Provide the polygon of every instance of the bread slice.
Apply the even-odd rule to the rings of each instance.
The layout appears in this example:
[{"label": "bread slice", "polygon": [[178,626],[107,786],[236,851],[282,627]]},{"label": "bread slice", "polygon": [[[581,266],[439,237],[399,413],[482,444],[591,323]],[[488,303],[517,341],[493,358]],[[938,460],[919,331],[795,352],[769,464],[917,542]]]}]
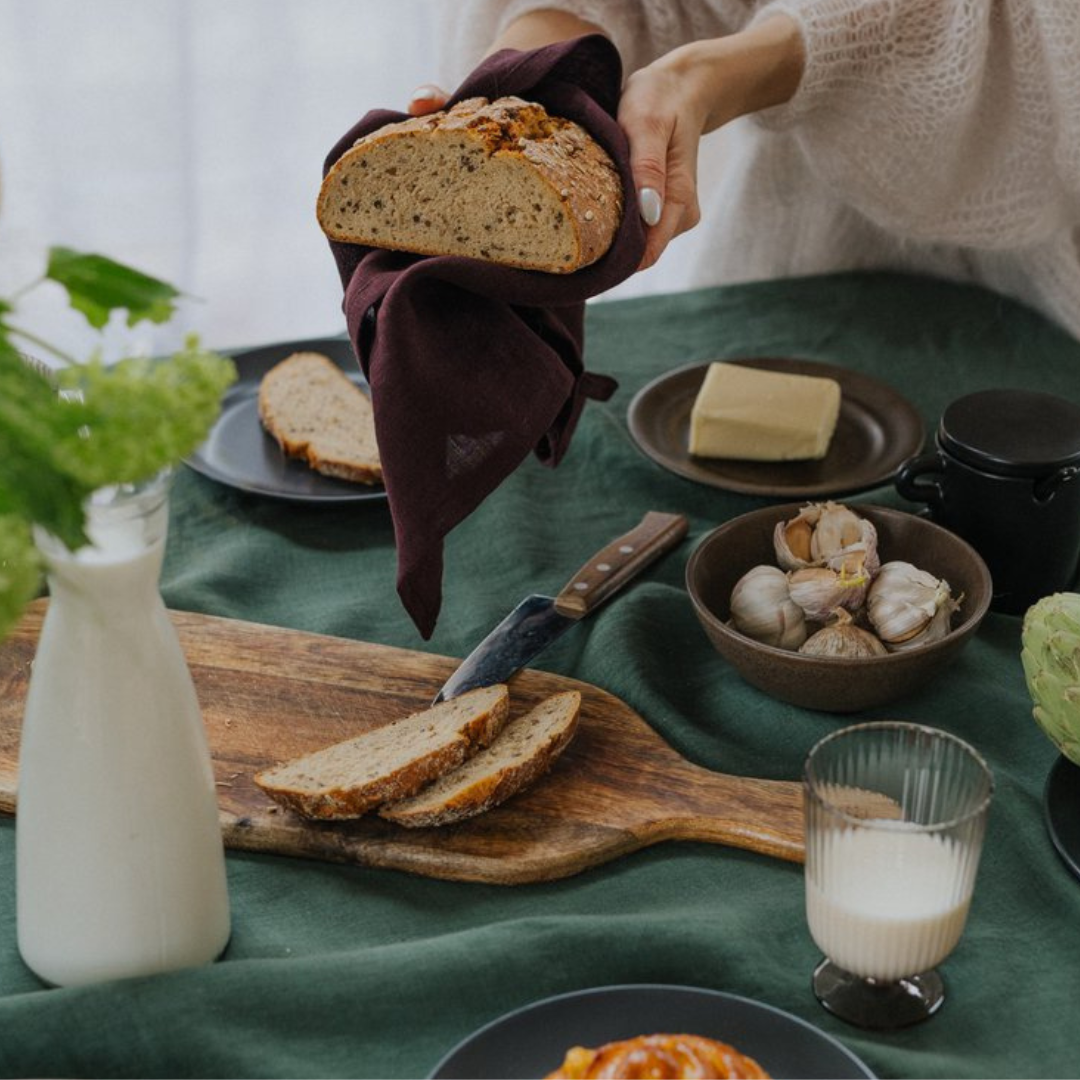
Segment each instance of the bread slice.
[{"label": "bread slice", "polygon": [[491,809],[525,788],[545,773],[570,742],[576,731],[582,695],[576,691],[565,691],[551,696],[528,712],[511,720],[497,739],[456,770],[445,775],[415,796],[381,807],[379,813],[384,818],[409,827],[445,825],[466,819]]},{"label": "bread slice", "polygon": [[258,398],[258,413],[263,426],[277,441],[287,455],[303,460],[313,469],[324,475],[367,484],[382,483],[382,471],[376,439],[372,406],[368,396],[327,357],[317,352],[297,352],[270,369],[261,380]]},{"label": "bread slice", "polygon": [[481,97],[465,100],[447,110],[390,124],[359,139],[326,173],[317,202],[317,219],[329,239],[431,255],[462,255],[501,264],[555,273],[570,273],[599,259],[610,247],[621,219],[624,201],[619,173],[605,150],[577,123],[549,115],[542,106],[513,96],[489,100]]},{"label": "bread slice", "polygon": [[273,800],[310,818],[329,820],[356,818],[385,802],[406,798],[434,779],[455,768],[492,741],[505,726],[510,711],[507,686],[498,684],[469,692],[356,737],[260,772],[253,780]]}]

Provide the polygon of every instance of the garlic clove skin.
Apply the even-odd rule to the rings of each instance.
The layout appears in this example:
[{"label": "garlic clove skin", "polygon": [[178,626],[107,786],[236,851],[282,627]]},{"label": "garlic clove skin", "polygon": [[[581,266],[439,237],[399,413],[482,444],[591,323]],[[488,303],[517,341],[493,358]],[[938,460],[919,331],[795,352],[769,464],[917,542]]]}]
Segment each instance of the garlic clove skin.
[{"label": "garlic clove skin", "polygon": [[876,529],[872,523],[843,504],[828,501],[805,505],[795,518],[778,523],[774,530],[773,545],[779,567],[788,571],[813,567],[825,567],[855,578],[864,572],[873,577],[881,563],[877,551],[878,540]]},{"label": "garlic clove skin", "polygon": [[862,606],[867,596],[871,580],[865,572],[853,576],[824,567],[809,567],[792,571],[787,575],[790,598],[802,609],[807,619],[814,622],[826,622],[838,608],[854,612]]},{"label": "garlic clove skin", "polygon": [[872,633],[855,625],[849,613],[843,609],[838,609],[836,622],[824,627],[808,637],[798,650],[800,654],[824,658],[859,659],[888,655],[888,651],[883,643]]},{"label": "garlic clove skin", "polygon": [[879,569],[880,559],[877,552],[878,540],[875,525],[842,504],[828,502],[823,505],[811,542],[811,554],[820,564],[853,577],[864,572],[872,577]]},{"label": "garlic clove skin", "polygon": [[800,607],[790,598],[787,575],[777,567],[762,565],[753,568],[741,577],[733,589],[730,601],[730,623],[737,631],[764,644],[788,650],[795,650],[805,641],[808,634],[805,615]]},{"label": "garlic clove skin", "polygon": [[793,519],[778,522],[774,529],[773,542],[774,551],[779,567],[785,570],[792,570],[809,567],[814,564],[811,549],[813,526],[819,516],[818,504],[809,504]]},{"label": "garlic clove skin", "polygon": [[951,588],[947,582],[908,562],[892,561],[881,567],[867,595],[866,608],[867,617],[874,631],[890,651],[900,651],[939,640],[950,632],[952,615],[961,605],[951,596]]},{"label": "garlic clove skin", "polygon": [[952,631],[952,614],[960,608],[960,603],[949,595],[920,632],[900,642],[887,642],[886,646],[889,652],[901,652],[933,643],[946,637]]}]

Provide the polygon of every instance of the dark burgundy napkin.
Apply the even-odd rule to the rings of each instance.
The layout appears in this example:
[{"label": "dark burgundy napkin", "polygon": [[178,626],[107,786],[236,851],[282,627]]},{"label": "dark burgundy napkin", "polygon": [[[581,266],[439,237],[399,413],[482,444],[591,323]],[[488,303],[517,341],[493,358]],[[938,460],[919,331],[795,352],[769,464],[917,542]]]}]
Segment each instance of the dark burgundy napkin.
[{"label": "dark burgundy napkin", "polygon": [[[605,257],[574,274],[560,275],[502,267],[463,257],[428,257],[330,242],[345,290],[343,305],[349,334],[371,389],[377,437],[397,545],[399,597],[425,639],[433,632],[441,605],[444,538],[531,453],[552,467],[562,460],[586,399],[607,400],[617,387],[613,379],[583,370],[584,302],[629,277],[639,265],[644,247],[644,230],[637,210],[626,142],[614,119],[621,87],[621,63],[615,47],[603,36],[591,35],[528,52],[505,50],[490,57],[453,93],[449,104],[471,97],[520,96],[581,124],[603,145],[620,169],[626,196],[622,224]],[[326,171],[361,136],[406,115],[381,109],[367,114],[335,145],[324,163]]]}]

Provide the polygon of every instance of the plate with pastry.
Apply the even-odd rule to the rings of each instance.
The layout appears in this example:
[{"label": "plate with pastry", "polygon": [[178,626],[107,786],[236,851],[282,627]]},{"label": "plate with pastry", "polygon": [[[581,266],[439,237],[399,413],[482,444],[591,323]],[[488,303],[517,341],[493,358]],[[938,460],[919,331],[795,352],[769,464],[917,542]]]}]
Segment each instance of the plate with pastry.
[{"label": "plate with pastry", "polygon": [[583,1080],[590,1077],[664,1076],[672,1080],[703,1076],[758,1078],[802,1077],[861,1078],[874,1076],[867,1066],[841,1043],[800,1018],[751,999],[710,989],[662,984],[629,984],[586,989],[547,998],[509,1013],[479,1029],[449,1052],[430,1074],[435,1080],[542,1077],[552,1080]]},{"label": "plate with pastry", "polygon": [[386,500],[367,384],[361,373],[349,341],[344,337],[301,340],[259,347],[232,355],[238,378],[223,398],[221,415],[204,443],[185,462],[208,478],[246,492],[289,501],[330,504]]},{"label": "plate with pastry", "polygon": [[864,374],[827,362],[794,358],[764,357],[695,363],[674,370],[650,382],[635,395],[627,412],[630,432],[641,451],[666,469],[699,483],[739,493],[795,499],[850,494],[890,482],[900,465],[923,447],[925,426],[914,406],[892,387]]}]

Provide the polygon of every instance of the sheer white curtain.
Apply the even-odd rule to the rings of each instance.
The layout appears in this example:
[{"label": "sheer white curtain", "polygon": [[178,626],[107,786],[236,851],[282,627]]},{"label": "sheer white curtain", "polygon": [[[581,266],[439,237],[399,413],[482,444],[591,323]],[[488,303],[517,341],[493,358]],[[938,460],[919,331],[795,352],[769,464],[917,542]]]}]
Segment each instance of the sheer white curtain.
[{"label": "sheer white curtain", "polygon": [[[328,248],[313,216],[323,156],[343,132],[371,106],[403,107],[416,83],[432,78],[436,51],[432,12],[437,0],[33,0],[0,0],[0,296],[39,274],[51,243],[108,254],[175,283],[193,298],[170,329],[138,330],[139,344],[149,352],[170,347],[185,329],[197,329],[207,344],[219,348],[342,331],[340,289]],[[89,340],[80,317],[66,314],[62,298],[46,286],[29,294],[23,320],[74,346]],[[110,324],[110,349],[126,335]]]},{"label": "sheer white curtain", "polygon": [[[403,108],[415,84],[433,79],[453,79],[460,74],[439,51],[439,16],[453,0],[16,0],[0,0],[0,296],[39,275],[50,244],[111,255],[176,284],[191,298],[168,329],[108,327],[105,355],[133,345],[152,354],[172,348],[185,330],[196,329],[209,347],[225,348],[342,331],[339,282],[313,210],[324,154],[350,125],[371,107]],[[62,296],[48,285],[29,293],[19,321],[84,354],[93,342],[80,317],[69,312]],[[623,286],[617,295],[681,287],[677,249],[657,268]]]}]

